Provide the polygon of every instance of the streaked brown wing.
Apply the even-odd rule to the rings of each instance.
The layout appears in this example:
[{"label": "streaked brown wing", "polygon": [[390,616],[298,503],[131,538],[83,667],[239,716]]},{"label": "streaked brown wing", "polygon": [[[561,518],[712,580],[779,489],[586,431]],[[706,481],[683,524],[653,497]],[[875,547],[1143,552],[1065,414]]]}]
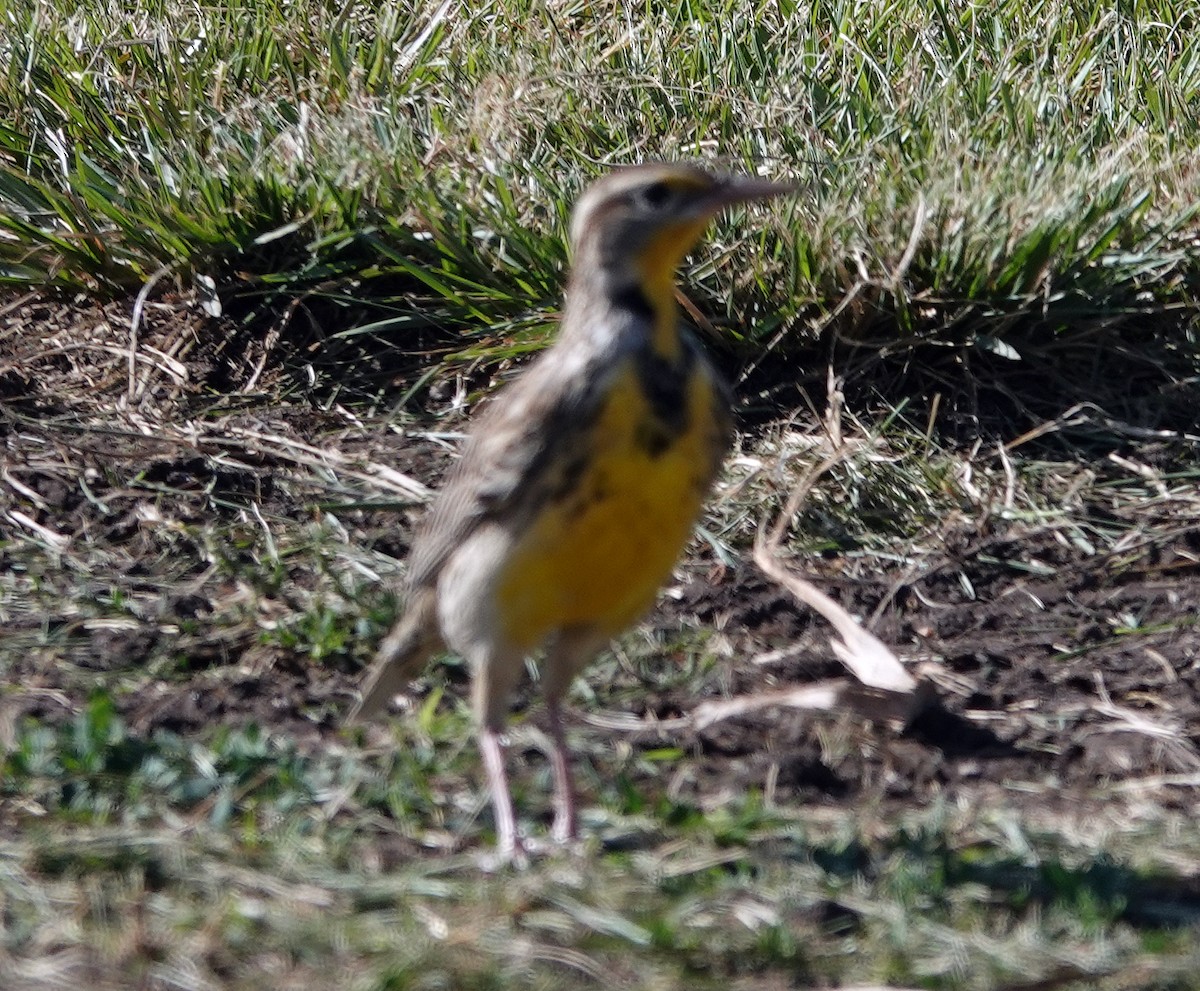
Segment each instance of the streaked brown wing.
[{"label": "streaked brown wing", "polygon": [[502,516],[517,525],[565,483],[587,457],[586,441],[607,382],[605,364],[612,364],[608,356],[598,356],[583,373],[564,377],[558,357],[553,350],[537,361],[481,414],[464,445],[461,459],[451,470],[430,511],[418,529],[409,557],[408,588],[416,589],[433,584],[449,556],[481,523]]}]

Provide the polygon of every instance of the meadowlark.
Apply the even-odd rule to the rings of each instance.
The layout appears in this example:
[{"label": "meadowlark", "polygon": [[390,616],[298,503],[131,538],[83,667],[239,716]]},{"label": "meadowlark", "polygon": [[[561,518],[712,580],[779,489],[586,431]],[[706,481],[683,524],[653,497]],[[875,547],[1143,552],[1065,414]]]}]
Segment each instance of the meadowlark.
[{"label": "meadowlark", "polygon": [[675,300],[675,269],[715,215],[729,205],[772,197],[792,188],[755,179],[718,176],[685,164],[649,164],[617,170],[588,187],[575,208],[571,228],[573,262],[558,340],[481,413],[434,504],[414,538],[409,556],[405,613],[381,645],[354,719],[360,721],[381,713],[431,656],[450,647],[472,667],[472,698],[501,857],[512,858],[520,849],[500,734],[527,655],[543,647],[542,684],[551,728],[556,841],[577,836],[575,793],[559,708],[571,681],[604,645],[649,609],[691,532],[730,442],[731,418],[727,388],[680,323]]}]

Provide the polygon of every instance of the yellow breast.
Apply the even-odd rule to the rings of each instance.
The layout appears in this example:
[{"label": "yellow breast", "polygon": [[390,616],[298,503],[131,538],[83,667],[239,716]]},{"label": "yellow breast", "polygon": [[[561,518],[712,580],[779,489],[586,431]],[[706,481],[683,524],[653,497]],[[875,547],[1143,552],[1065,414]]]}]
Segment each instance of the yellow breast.
[{"label": "yellow breast", "polygon": [[497,606],[509,639],[530,650],[561,626],[592,625],[604,636],[616,635],[647,610],[691,533],[721,453],[720,398],[706,367],[698,363],[684,393],[688,411],[683,431],[667,434],[653,414],[631,360],[616,375],[593,428],[587,436],[588,458],[573,487],[545,505],[519,540],[497,583]]}]

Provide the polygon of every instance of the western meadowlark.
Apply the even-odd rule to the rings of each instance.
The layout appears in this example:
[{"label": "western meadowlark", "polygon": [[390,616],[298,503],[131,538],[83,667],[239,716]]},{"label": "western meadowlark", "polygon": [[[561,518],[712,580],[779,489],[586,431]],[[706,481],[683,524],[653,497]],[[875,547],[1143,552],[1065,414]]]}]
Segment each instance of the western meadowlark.
[{"label": "western meadowlark", "polygon": [[470,661],[473,673],[472,700],[494,813],[500,855],[509,859],[520,849],[499,734],[526,655],[545,647],[542,681],[551,727],[556,840],[575,838],[577,827],[573,784],[560,714],[561,699],[574,677],[608,641],[647,612],[689,535],[729,444],[731,420],[726,388],[690,336],[680,328],[675,299],[674,270],[714,216],[729,205],[775,196],[792,188],[755,179],[717,176],[685,164],[651,164],[620,169],[594,183],[578,201],[571,225],[573,264],[557,341],[482,412],[435,503],[415,536],[409,556],[406,611],[382,644],[354,719],[377,715],[433,654],[448,647]]}]

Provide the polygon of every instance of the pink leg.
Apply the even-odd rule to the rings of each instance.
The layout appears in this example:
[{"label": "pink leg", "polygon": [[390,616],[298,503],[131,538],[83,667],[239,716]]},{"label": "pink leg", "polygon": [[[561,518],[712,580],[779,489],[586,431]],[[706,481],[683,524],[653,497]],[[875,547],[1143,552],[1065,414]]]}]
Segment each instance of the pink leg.
[{"label": "pink leg", "polygon": [[501,733],[513,688],[524,671],[521,653],[503,644],[485,642],[470,645],[463,654],[471,659],[473,670],[472,701],[478,728],[478,740],[493,808],[499,858],[506,862],[523,862],[525,852],[517,832],[514,810],[505,763],[504,748],[501,743]]},{"label": "pink leg", "polygon": [[554,787],[555,820],[551,831],[555,842],[564,843],[575,840],[578,835],[578,828],[572,771],[561,720],[561,709],[558,697],[552,697],[547,700],[547,704],[553,747],[551,757]]},{"label": "pink leg", "polygon": [[561,703],[575,675],[591,660],[606,638],[592,628],[584,626],[562,630],[548,649],[543,668],[543,688],[546,700],[553,746],[551,757],[555,793],[554,797],[555,813],[552,836],[557,842],[567,842],[578,837],[578,827],[574,785],[570,758],[561,721]]},{"label": "pink leg", "polygon": [[498,732],[484,725],[479,732],[479,743],[491,796],[496,829],[498,854],[504,862],[517,859],[522,850],[517,837],[514,811],[504,763],[503,749]]}]

